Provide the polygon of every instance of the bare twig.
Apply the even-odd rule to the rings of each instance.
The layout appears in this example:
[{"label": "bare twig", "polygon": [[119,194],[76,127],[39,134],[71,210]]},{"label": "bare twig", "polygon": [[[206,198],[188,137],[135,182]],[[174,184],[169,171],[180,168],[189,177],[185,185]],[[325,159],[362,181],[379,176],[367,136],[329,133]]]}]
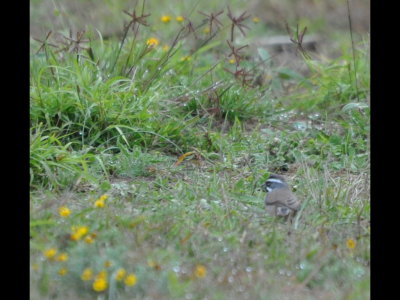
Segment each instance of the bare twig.
[{"label": "bare twig", "polygon": [[45,39],[43,40],[45,41],[38,40],[40,39],[32,38],[36,41],[42,43],[40,47],[36,52],[37,55],[41,50],[44,50],[46,53],[46,46],[48,45],[53,47],[58,48],[58,46],[54,44],[48,42],[48,40],[52,33],[52,31],[49,31],[47,34]]},{"label": "bare twig", "polygon": [[75,39],[73,36],[72,30],[70,30],[69,35],[69,37],[62,35],[64,37],[65,41],[60,42],[66,46],[58,51],[58,52],[62,51],[73,52],[79,53],[83,48],[83,50],[87,50],[90,49],[81,45],[90,41],[87,39],[83,39],[85,32],[86,31],[77,31]]},{"label": "bare twig", "polygon": [[234,17],[228,5],[228,16],[231,21],[232,21],[231,28],[231,42],[233,42],[234,32],[234,28],[237,27],[243,35],[243,36],[247,36],[246,35],[243,28],[250,29],[247,25],[241,23],[244,21],[251,16],[249,15],[246,16],[246,11],[242,13],[239,17]]},{"label": "bare twig", "polygon": [[307,30],[307,26],[306,28],[305,26],[301,33],[299,33],[299,26],[297,23],[296,28],[296,33],[293,35],[291,30],[287,22],[285,22],[285,26],[288,33],[291,41],[296,45],[298,50],[302,53],[305,58],[309,59],[311,57],[310,56],[306,51],[303,46],[303,39],[305,34]]},{"label": "bare twig", "polygon": [[209,30],[210,36],[212,33],[213,24],[215,25],[217,29],[223,26],[221,22],[219,21],[217,17],[223,13],[224,11],[222,10],[216,13],[212,13],[209,15],[206,14],[206,13],[199,11],[199,13],[207,17],[207,19],[206,19],[209,23]]},{"label": "bare twig", "polygon": [[243,59],[243,58],[239,52],[241,50],[244,48],[248,47],[248,45],[245,45],[241,47],[237,48],[235,48],[235,46],[227,40],[227,43],[230,49],[231,49],[231,53],[227,56],[229,57],[233,56],[235,60],[236,65],[238,66],[240,61]]},{"label": "bare twig", "polygon": [[141,15],[139,16],[136,15],[136,9],[134,9],[132,13],[126,12],[128,11],[123,11],[124,13],[128,15],[131,19],[125,27],[124,34],[115,60],[110,72],[112,73],[119,58],[121,51],[126,39],[129,30],[132,26],[132,29],[135,33],[135,38],[136,36],[138,31],[139,25],[148,26],[149,26],[146,21],[145,18],[149,17],[151,15],[149,14],[144,14],[144,9],[145,1],[143,1],[142,12],[141,10]]}]

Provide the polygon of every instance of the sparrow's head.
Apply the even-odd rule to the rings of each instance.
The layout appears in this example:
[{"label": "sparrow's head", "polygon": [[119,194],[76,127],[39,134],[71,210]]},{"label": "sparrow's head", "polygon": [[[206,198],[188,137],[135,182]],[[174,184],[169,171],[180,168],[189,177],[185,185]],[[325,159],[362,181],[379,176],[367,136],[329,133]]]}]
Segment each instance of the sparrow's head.
[{"label": "sparrow's head", "polygon": [[288,188],[288,186],[286,182],[284,177],[276,174],[271,174],[266,182],[263,186],[263,187],[266,192],[270,192],[275,189],[286,188]]}]

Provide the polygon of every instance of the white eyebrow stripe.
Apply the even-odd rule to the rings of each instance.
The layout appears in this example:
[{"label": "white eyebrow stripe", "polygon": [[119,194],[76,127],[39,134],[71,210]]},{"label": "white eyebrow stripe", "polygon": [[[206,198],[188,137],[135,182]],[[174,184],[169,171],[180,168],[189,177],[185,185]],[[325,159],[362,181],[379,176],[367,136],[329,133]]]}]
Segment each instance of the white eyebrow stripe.
[{"label": "white eyebrow stripe", "polygon": [[283,180],[275,179],[268,179],[267,182],[284,183],[281,181]]}]

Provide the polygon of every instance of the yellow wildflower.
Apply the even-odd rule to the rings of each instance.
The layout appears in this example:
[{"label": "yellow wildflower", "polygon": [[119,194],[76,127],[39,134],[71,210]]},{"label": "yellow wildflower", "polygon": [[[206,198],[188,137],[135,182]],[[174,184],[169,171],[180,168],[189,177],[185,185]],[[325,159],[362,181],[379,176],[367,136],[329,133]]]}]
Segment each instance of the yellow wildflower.
[{"label": "yellow wildflower", "polygon": [[82,235],[82,236],[87,234],[89,232],[89,228],[86,226],[78,226],[80,227],[76,227],[76,232],[77,232]]},{"label": "yellow wildflower", "polygon": [[176,19],[176,21],[180,23],[184,21],[185,20],[183,16],[177,16]]},{"label": "yellow wildflower", "polygon": [[167,15],[163,15],[161,18],[161,21],[164,23],[169,23],[171,21],[171,17]]},{"label": "yellow wildflower", "polygon": [[70,209],[68,207],[64,206],[63,206],[61,207],[60,207],[58,211],[59,211],[59,215],[62,217],[68,217],[71,213]]},{"label": "yellow wildflower", "polygon": [[137,282],[137,278],[135,274],[132,273],[130,274],[126,277],[124,281],[125,285],[130,286],[134,286],[136,283]]},{"label": "yellow wildflower", "polygon": [[356,241],[352,239],[348,239],[346,243],[347,247],[351,250],[353,250],[356,246]]},{"label": "yellow wildflower", "polygon": [[102,194],[104,195],[100,196],[98,200],[103,201],[107,200],[109,196],[106,194]]},{"label": "yellow wildflower", "polygon": [[255,23],[261,22],[259,21],[261,20],[257,17],[253,17],[252,21]]},{"label": "yellow wildflower", "polygon": [[167,51],[171,48],[167,45],[164,45],[162,48],[163,51]]},{"label": "yellow wildflower", "polygon": [[146,43],[148,46],[157,46],[159,44],[159,40],[155,38],[149,38]]},{"label": "yellow wildflower", "polygon": [[195,271],[194,273],[197,278],[204,278],[206,275],[207,271],[205,267],[206,266],[200,265],[196,265]]},{"label": "yellow wildflower", "polygon": [[229,60],[230,65],[231,64],[235,64],[236,62],[237,61],[233,58]]},{"label": "yellow wildflower", "polygon": [[51,248],[46,250],[45,250],[43,254],[44,254],[44,256],[50,260],[54,259],[55,255],[56,255],[57,251],[55,248]]},{"label": "yellow wildflower", "polygon": [[117,281],[121,281],[125,276],[126,274],[126,270],[123,268],[119,268],[121,269],[118,269],[115,277]]},{"label": "yellow wildflower", "polygon": [[69,257],[67,253],[62,253],[58,255],[56,259],[58,261],[62,262],[67,261]]},{"label": "yellow wildflower", "polygon": [[105,205],[105,201],[100,199],[98,199],[97,201],[96,199],[94,206],[97,208],[103,208]]},{"label": "yellow wildflower", "polygon": [[87,226],[77,226],[79,227],[73,226],[72,229],[72,233],[70,237],[71,239],[77,241],[75,240],[80,240],[82,237],[88,233],[89,229]]},{"label": "yellow wildflower", "polygon": [[205,27],[203,30],[203,32],[207,34],[210,33],[210,27]]},{"label": "yellow wildflower", "polygon": [[92,286],[94,291],[99,292],[101,292],[107,289],[108,285],[108,283],[106,279],[104,278],[96,278]]},{"label": "yellow wildflower", "polygon": [[88,268],[84,269],[84,270],[81,275],[81,279],[84,281],[86,281],[91,280],[93,276],[93,272],[91,268]]},{"label": "yellow wildflower", "polygon": [[80,239],[82,237],[79,236],[75,233],[74,233],[70,235],[70,239],[76,241]]},{"label": "yellow wildflower", "polygon": [[60,268],[62,269],[59,269],[58,274],[61,276],[63,276],[67,274],[68,273],[68,269],[64,268]]}]

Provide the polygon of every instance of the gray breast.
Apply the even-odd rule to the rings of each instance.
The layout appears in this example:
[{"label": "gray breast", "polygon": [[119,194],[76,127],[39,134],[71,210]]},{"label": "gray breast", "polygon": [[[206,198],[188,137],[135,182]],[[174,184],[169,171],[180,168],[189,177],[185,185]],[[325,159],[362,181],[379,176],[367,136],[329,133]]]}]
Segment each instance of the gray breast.
[{"label": "gray breast", "polygon": [[282,206],[294,210],[299,210],[300,206],[300,204],[295,195],[288,189],[275,189],[270,192],[268,192],[268,193],[265,200],[265,204],[268,205]]}]

